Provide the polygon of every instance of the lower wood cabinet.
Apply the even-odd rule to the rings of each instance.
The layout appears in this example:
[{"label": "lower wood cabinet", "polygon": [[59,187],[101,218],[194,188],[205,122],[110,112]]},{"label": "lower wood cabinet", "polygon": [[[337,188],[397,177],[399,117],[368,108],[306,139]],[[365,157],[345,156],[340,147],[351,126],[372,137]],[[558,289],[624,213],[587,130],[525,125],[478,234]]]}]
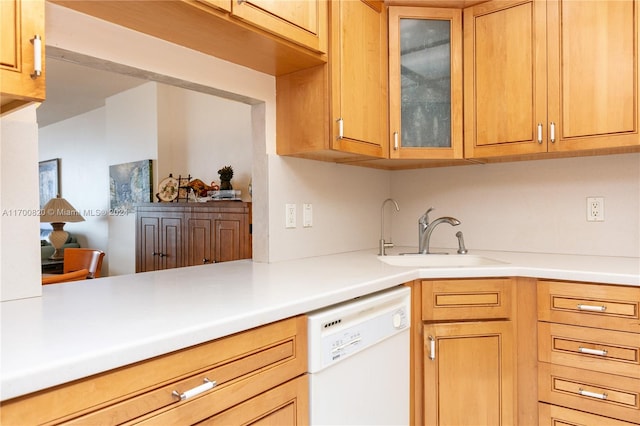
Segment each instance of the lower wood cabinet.
[{"label": "lower wood cabinet", "polygon": [[543,280],[538,281],[538,380],[540,408],[540,424],[563,425],[567,424],[588,426],[640,424],[640,287]]},{"label": "lower wood cabinet", "polygon": [[157,203],[141,205],[136,208],[136,272],[145,272],[149,271],[251,258],[252,254],[251,239],[251,203],[232,201],[219,201],[210,203]]},{"label": "lower wood cabinet", "polygon": [[308,423],[307,342],[306,316],[299,316],[260,327],[59,386],[3,402],[0,412],[0,423],[4,425],[49,424],[88,425],[141,424],[181,425],[200,424],[275,424],[284,426]]},{"label": "lower wood cabinet", "polygon": [[511,321],[488,321],[430,324],[424,326],[424,384],[425,394],[424,399],[425,425],[499,425],[514,424],[514,396],[515,390],[513,325]]},{"label": "lower wood cabinet", "polygon": [[536,321],[535,296],[535,280],[516,278],[480,278],[476,279],[426,280],[413,283],[412,328],[412,424],[437,425],[494,425],[537,424],[536,373],[536,360],[535,339],[531,340],[531,330],[535,328]]}]

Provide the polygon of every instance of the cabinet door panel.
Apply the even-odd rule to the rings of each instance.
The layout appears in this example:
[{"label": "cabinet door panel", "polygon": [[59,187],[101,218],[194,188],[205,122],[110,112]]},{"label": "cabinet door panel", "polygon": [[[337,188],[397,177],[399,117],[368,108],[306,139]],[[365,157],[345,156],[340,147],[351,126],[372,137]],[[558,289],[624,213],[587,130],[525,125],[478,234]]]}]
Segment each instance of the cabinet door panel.
[{"label": "cabinet door panel", "polygon": [[390,158],[424,158],[429,159],[462,158],[462,19],[460,10],[404,7],[390,7],[389,15],[389,90],[391,146]]},{"label": "cabinet door panel", "polygon": [[183,246],[182,233],[182,219],[178,218],[161,218],[161,232],[162,250],[161,259],[162,269],[167,269],[181,267],[183,262],[182,259]]},{"label": "cabinet door panel", "polygon": [[[386,10],[383,3],[370,1],[347,1],[332,2],[331,6],[332,22],[339,22],[336,28],[332,29],[332,46],[336,46],[338,54],[332,55],[333,110],[334,114],[333,121],[334,134],[337,138],[335,143],[337,149],[381,157],[385,155],[383,147],[386,141],[387,106],[387,47]],[[339,137],[339,127],[343,127],[343,138]],[[351,143],[358,147],[350,147]],[[337,123],[342,118],[342,124]]]},{"label": "cabinet door panel", "polygon": [[160,247],[159,236],[160,219],[157,217],[140,217],[138,225],[138,234],[137,241],[138,247],[136,272],[142,272],[153,271],[159,268],[157,253]]},{"label": "cabinet door panel", "polygon": [[[0,4],[0,17],[1,21],[0,30],[0,91],[1,95],[0,114],[27,104],[32,101],[41,101],[45,99],[45,46],[44,13],[45,6],[43,0],[32,1],[2,0]],[[32,78],[35,63],[33,39],[35,35],[39,35],[41,39],[41,53],[40,57],[42,73],[38,78]]]},{"label": "cabinet door panel", "polygon": [[232,12],[234,16],[245,20],[259,27],[320,52],[326,52],[327,43],[326,30],[326,0],[290,0],[286,1],[274,0],[248,0],[240,2],[232,1]]},{"label": "cabinet door panel", "polygon": [[212,218],[192,218],[188,218],[187,227],[187,244],[185,262],[185,266],[191,266],[209,263],[213,261],[213,248],[212,244],[214,240],[214,227]]},{"label": "cabinet door panel", "polygon": [[495,321],[491,322],[448,323],[424,325],[424,390],[425,402],[424,409],[425,423],[437,425],[458,424],[490,424],[494,425],[514,423],[514,364],[512,323],[508,321]]},{"label": "cabinet door panel", "polygon": [[[535,0],[530,2],[493,2],[465,10],[464,20],[465,66],[465,157],[496,156],[542,152],[546,151],[546,143],[539,143],[538,124],[546,124],[546,31],[545,2]],[[541,141],[546,138],[546,125],[543,130]]]},{"label": "cabinet door panel", "polygon": [[639,144],[638,137],[638,1],[601,1],[587,2],[559,1],[548,5],[549,27],[549,121],[556,124],[556,141],[550,144],[550,150],[576,150],[603,147],[614,144]]},{"label": "cabinet door panel", "polygon": [[225,215],[225,218],[219,218],[215,220],[215,262],[221,262],[235,260],[244,258],[241,248],[241,244],[242,240],[241,236],[243,227],[244,217],[232,217],[235,215]]}]

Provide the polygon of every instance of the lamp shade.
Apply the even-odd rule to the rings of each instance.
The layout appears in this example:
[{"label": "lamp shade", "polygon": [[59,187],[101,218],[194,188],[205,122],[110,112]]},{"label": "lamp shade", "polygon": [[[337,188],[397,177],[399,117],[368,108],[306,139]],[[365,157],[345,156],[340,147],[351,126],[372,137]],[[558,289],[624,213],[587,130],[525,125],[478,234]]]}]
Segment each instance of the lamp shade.
[{"label": "lamp shade", "polygon": [[59,196],[50,200],[49,200],[43,209],[42,214],[40,217],[40,222],[58,223],[79,222],[86,220],[82,216],[67,200]]},{"label": "lamp shade", "polygon": [[59,196],[50,200],[44,207],[40,219],[41,222],[51,222],[53,230],[49,236],[50,241],[55,250],[49,259],[54,260],[63,260],[64,253],[62,248],[68,237],[68,233],[63,229],[66,222],[80,222],[85,220],[76,209],[63,198]]}]

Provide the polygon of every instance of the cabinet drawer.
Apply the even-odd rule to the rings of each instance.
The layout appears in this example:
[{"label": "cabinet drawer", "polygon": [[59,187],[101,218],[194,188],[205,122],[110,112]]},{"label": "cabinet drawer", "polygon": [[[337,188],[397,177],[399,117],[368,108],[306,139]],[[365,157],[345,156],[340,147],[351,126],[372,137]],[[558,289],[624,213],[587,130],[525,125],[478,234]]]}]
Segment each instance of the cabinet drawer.
[{"label": "cabinet drawer", "polygon": [[538,356],[540,361],[548,362],[561,365],[570,366],[640,379],[640,334],[620,332],[559,324],[539,322],[538,327]]},{"label": "cabinet drawer", "polygon": [[[303,316],[267,325],[196,346],[29,395],[4,402],[0,419],[2,424],[38,424],[50,422],[87,425],[92,424],[106,425],[124,423],[132,419],[143,420],[148,413],[158,413],[192,403],[209,394],[216,394],[215,402],[207,404],[207,412],[194,412],[194,416],[202,414],[201,420],[276,386],[305,372],[307,363],[306,320]],[[181,401],[173,392],[181,393],[203,384],[205,378],[217,382],[214,388],[192,398]]]},{"label": "cabinet drawer", "polygon": [[640,287],[631,287],[597,284],[557,282],[539,280],[538,285],[538,316],[540,320],[545,321],[640,333]]},{"label": "cabinet drawer", "polygon": [[506,279],[482,279],[434,281],[422,281],[422,319],[426,321],[496,319],[509,319],[512,314],[512,292],[513,280],[505,278]]},{"label": "cabinet drawer", "polygon": [[640,380],[632,378],[608,374],[570,367],[562,366],[540,362],[538,370],[539,374],[539,401],[545,402],[631,422],[640,423]]},{"label": "cabinet drawer", "polygon": [[[198,426],[219,425],[267,425],[288,426],[308,424],[309,419],[308,402],[308,375],[303,375],[235,406],[198,424]],[[191,407],[188,403],[179,409],[170,411],[151,420],[154,424],[163,425],[173,424],[178,425],[187,424],[192,417],[191,413],[198,407]],[[194,404],[202,405],[215,400],[216,396],[211,394],[198,401],[194,401]]]},{"label": "cabinet drawer", "polygon": [[593,426],[633,426],[634,424],[588,413],[548,404],[539,403],[539,426]]}]

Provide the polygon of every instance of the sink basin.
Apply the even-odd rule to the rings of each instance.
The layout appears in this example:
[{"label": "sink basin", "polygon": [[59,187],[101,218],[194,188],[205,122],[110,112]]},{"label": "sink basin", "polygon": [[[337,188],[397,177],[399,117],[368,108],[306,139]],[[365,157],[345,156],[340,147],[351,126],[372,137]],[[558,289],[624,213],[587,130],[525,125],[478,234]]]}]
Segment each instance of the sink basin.
[{"label": "sink basin", "polygon": [[427,255],[421,254],[408,254],[404,255],[396,255],[378,256],[379,260],[393,266],[442,268],[453,267],[472,267],[487,266],[507,264],[504,262],[481,256],[465,254],[466,255],[452,254],[443,255],[441,254],[431,254]]}]

